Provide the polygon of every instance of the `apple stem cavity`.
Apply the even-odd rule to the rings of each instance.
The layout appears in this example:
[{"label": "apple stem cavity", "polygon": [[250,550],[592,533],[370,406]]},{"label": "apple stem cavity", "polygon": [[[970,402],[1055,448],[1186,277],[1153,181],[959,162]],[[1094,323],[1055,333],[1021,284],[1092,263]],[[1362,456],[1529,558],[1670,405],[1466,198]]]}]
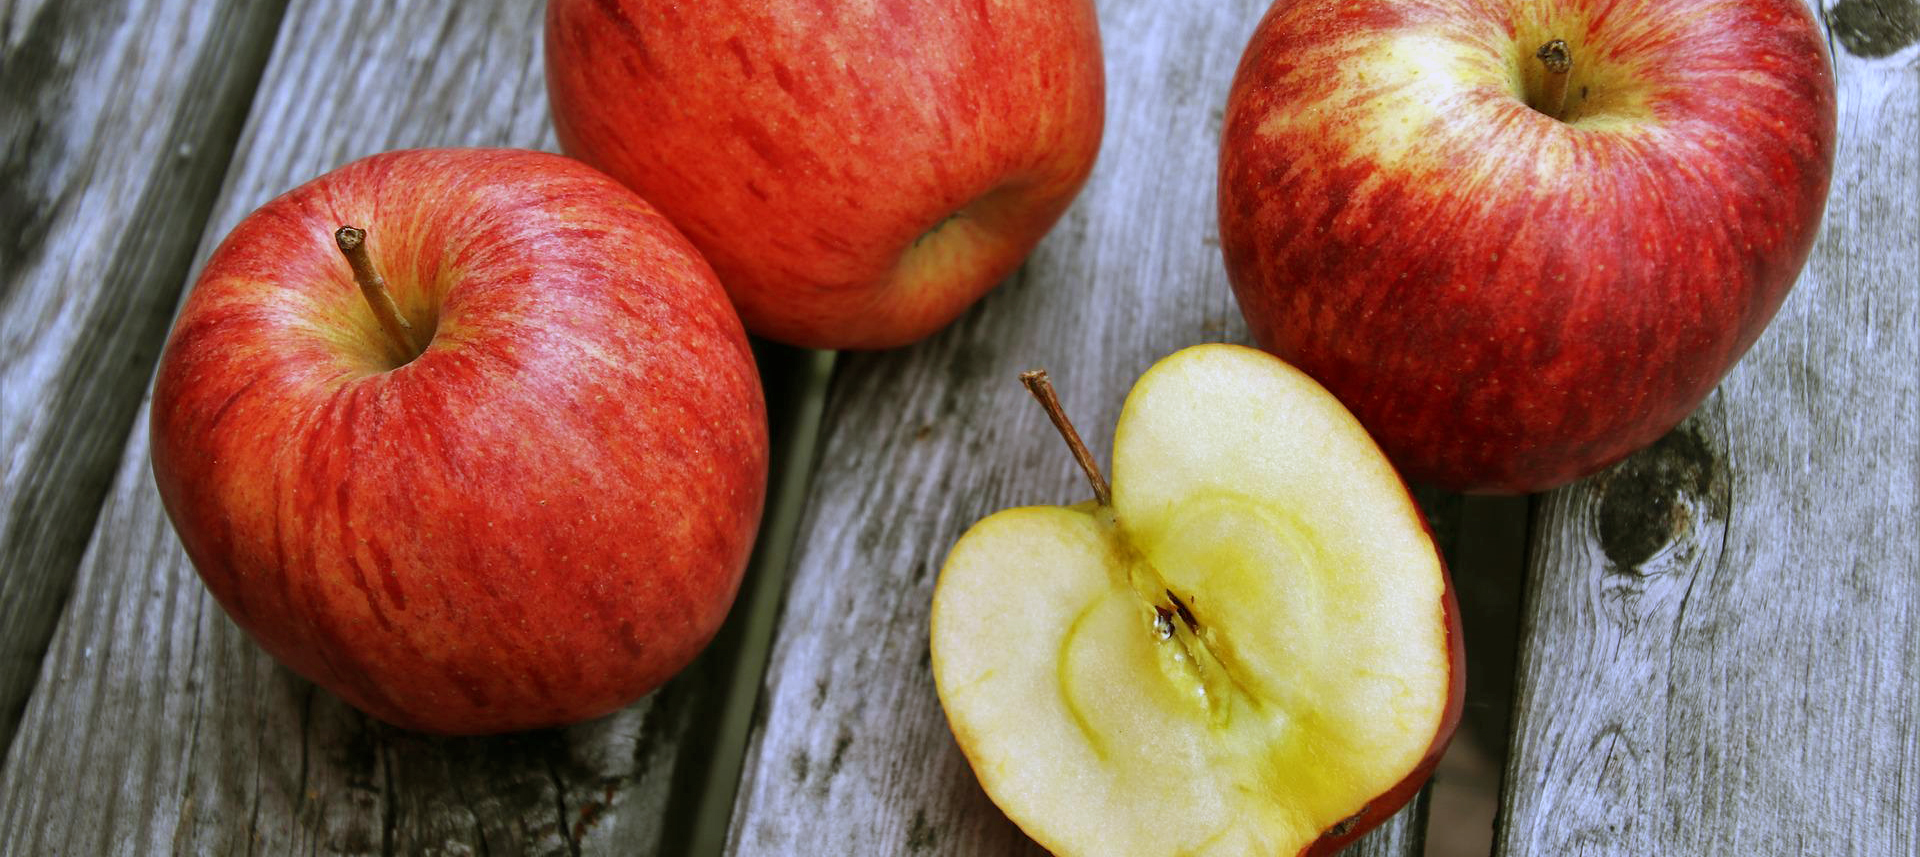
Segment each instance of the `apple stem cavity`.
[{"label": "apple stem cavity", "polygon": [[1075,428],[1066,415],[1044,369],[1023,372],[1019,377],[1022,382],[1043,407],[1069,447],[1076,460],[1086,475],[1095,495],[1096,502],[1102,507],[1112,507],[1112,492],[1109,484]]},{"label": "apple stem cavity", "polygon": [[395,349],[396,367],[410,361],[423,350],[414,341],[411,325],[400,311],[384,279],[374,267],[365,243],[366,230],[344,224],[334,233],[336,243],[351,267],[355,281],[387,336],[389,345]]},{"label": "apple stem cavity", "polygon": [[1566,40],[1555,38],[1542,45],[1535,54],[1547,70],[1544,87],[1537,102],[1531,106],[1538,111],[1557,120],[1564,121],[1563,115],[1570,74],[1574,63]]}]

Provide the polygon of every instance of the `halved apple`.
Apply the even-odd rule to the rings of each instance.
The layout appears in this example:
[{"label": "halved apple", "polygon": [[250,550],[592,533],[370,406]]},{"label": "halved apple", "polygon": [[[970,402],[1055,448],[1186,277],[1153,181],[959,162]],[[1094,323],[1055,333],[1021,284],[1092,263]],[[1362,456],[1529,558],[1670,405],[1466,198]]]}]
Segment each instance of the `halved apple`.
[{"label": "halved apple", "polygon": [[1026,507],[997,513],[974,525],[954,547],[938,580],[931,616],[932,671],[953,732],[990,798],[1035,841],[1060,855],[1329,854],[1390,816],[1419,789],[1452,735],[1461,708],[1464,660],[1453,593],[1425,521],[1399,477],[1358,422],[1316,382],[1271,355],[1234,345],[1204,345],[1181,351],[1157,363],[1135,384],[1118,423],[1110,492],[1040,376],[1030,381],[1093,480],[1097,500],[1068,507]]}]

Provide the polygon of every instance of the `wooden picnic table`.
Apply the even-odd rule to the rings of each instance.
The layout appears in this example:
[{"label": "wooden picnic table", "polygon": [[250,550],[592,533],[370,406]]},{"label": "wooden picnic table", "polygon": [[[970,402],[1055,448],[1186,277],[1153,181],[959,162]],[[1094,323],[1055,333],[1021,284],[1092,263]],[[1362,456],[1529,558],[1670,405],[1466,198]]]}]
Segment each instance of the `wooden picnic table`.
[{"label": "wooden picnic table", "polygon": [[[1224,278],[1213,211],[1215,156],[1228,80],[1266,0],[1101,0],[1109,113],[1099,167],[1076,205],[1018,273],[944,333],[900,351],[835,355],[761,346],[776,451],[765,526],[738,605],[716,644],[683,676],[615,715],[567,729],[476,739],[427,738],[375,722],[273,663],[208,598],[167,523],[150,477],[144,394],[176,303],[217,240],[259,203],[344,162],[385,149],[459,144],[555,148],[542,82],[539,0],[9,0],[0,6],[0,449],[0,852],[7,854],[999,854],[1038,851],[986,800],[950,737],[928,674],[926,615],[938,565],[963,528],[1001,507],[1080,500],[1078,476],[1015,373],[1046,365],[1102,458],[1125,391],[1151,362],[1187,344],[1248,338]],[[1920,16],[1911,0],[1820,0],[1839,81],[1840,143],[1826,221],[1809,266],[1768,332],[1698,412],[1658,444],[1608,471],[1547,495],[1496,500],[1420,490],[1464,600],[1473,691],[1466,732],[1505,756],[1494,845],[1499,854],[1920,855],[1920,314]],[[1418,854],[1430,823],[1423,797],[1350,853]]]}]

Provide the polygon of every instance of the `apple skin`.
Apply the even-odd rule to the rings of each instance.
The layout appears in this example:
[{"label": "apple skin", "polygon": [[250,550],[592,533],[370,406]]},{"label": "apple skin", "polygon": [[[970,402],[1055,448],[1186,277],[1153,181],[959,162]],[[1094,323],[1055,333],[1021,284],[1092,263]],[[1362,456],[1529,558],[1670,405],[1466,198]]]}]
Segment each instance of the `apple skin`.
[{"label": "apple skin", "polygon": [[[685,665],[711,638],[733,600],[761,513],[767,466],[766,412],[746,335],[708,266],[663,217],[630,191],[582,164],[556,155],[508,150],[414,150],[382,154],[343,166],[270,202],[244,219],[216,250],[183,307],[160,363],[151,413],[153,472],[166,509],[204,583],[230,616],[280,662],[381,720],[430,733],[481,734],[570,723],[608,713],[653,689]],[[332,236],[343,223],[365,228],[370,254],[414,328],[433,332],[424,354],[388,372],[381,332]]]},{"label": "apple skin", "polygon": [[[1257,342],[1322,382],[1351,409],[1408,477],[1458,490],[1523,493],[1551,488],[1599,470],[1655,440],[1691,412],[1764,331],[1808,257],[1824,207],[1834,150],[1835,94],[1828,53],[1810,12],[1797,0],[1571,2],[1563,6],[1508,0],[1434,0],[1386,5],[1280,0],[1261,21],[1241,61],[1228,100],[1219,173],[1219,218],[1225,267]],[[1556,36],[1572,45],[1568,124],[1525,105],[1545,76],[1532,52]]]},{"label": "apple skin", "polygon": [[944,326],[1015,269],[1069,205],[1092,168],[1103,126],[1104,79],[1097,21],[1090,0],[822,4],[806,0],[716,0],[692,4],[658,0],[551,0],[546,25],[547,76],[554,121],[563,149],[623,181],[665,212],[713,264],[751,332],[783,342],[812,348],[887,348],[919,340]]}]

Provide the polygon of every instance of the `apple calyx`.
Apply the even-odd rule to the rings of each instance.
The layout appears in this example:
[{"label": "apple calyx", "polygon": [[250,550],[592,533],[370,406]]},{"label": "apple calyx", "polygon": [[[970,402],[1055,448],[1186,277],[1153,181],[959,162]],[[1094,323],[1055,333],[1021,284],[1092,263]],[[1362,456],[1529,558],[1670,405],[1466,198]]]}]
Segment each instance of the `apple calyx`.
[{"label": "apple calyx", "polygon": [[1162,650],[1168,675],[1188,687],[1215,726],[1224,726],[1230,714],[1230,701],[1236,694],[1249,700],[1253,698],[1212,651],[1211,636],[1186,602],[1165,585],[1162,575],[1133,544],[1114,512],[1111,486],[1066,413],[1044,369],[1023,372],[1019,378],[1046,411],[1091,484],[1098,509],[1094,517],[1108,530],[1121,554],[1126,557],[1128,583],[1150,609],[1152,637],[1171,648]]},{"label": "apple calyx", "polygon": [[1546,70],[1543,89],[1537,100],[1529,105],[1536,110],[1554,119],[1563,121],[1568,82],[1573,65],[1573,59],[1567,42],[1559,38],[1554,38],[1545,43],[1534,54],[1542,63]]},{"label": "apple calyx", "polygon": [[384,280],[373,264],[365,244],[366,230],[343,224],[334,234],[336,244],[348,262],[355,280],[386,336],[392,368],[408,363],[425,350],[414,341],[412,324],[402,314]]}]

